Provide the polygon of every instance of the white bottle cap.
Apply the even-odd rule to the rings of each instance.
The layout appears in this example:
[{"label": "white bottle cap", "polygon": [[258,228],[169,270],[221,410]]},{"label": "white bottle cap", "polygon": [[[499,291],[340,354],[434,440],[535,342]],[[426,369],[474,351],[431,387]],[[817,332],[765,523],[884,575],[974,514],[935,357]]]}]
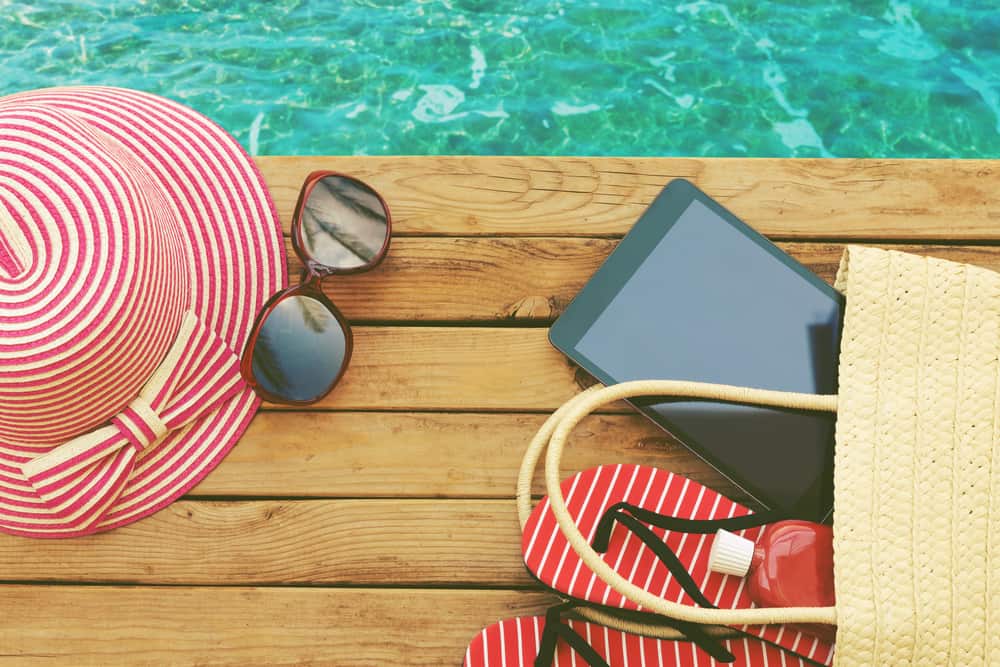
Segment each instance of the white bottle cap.
[{"label": "white bottle cap", "polygon": [[719,573],[744,577],[749,571],[756,544],[751,540],[739,536],[723,529],[718,529],[709,556],[709,570]]}]

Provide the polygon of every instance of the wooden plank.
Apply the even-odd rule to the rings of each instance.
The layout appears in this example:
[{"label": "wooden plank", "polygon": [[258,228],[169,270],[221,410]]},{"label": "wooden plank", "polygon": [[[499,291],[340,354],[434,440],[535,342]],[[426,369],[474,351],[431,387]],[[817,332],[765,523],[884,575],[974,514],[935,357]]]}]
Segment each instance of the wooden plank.
[{"label": "wooden plank", "polygon": [[287,228],[302,180],[313,169],[331,169],[359,176],[382,193],[390,205],[397,234],[500,235],[620,234],[629,228],[667,181],[677,177],[688,178],[761,232],[785,238],[894,239],[1000,239],[1000,162],[993,160],[884,160],[826,159],[485,157],[453,156],[415,157],[302,157],[261,157],[257,159]]},{"label": "wooden plank", "polygon": [[[348,369],[340,383],[331,394],[313,406],[317,409],[359,410],[366,409],[473,411],[494,410],[524,411],[553,409],[577,393],[584,381],[577,382],[575,369],[565,357],[548,343],[547,330],[539,328],[400,327],[354,327],[354,354]],[[284,409],[288,406],[270,406]]]},{"label": "wooden plank", "polygon": [[[388,256],[379,267],[367,273],[329,277],[323,281],[324,290],[350,321],[488,321],[507,320],[551,322],[568,304],[617,244],[617,240],[573,238],[403,238],[394,239]],[[287,242],[290,282],[298,283],[302,265]]]},{"label": "wooden plank", "polygon": [[[259,412],[246,433],[222,463],[193,490],[194,496],[259,497],[406,497],[513,498],[515,479],[526,447],[546,416],[541,414],[462,414],[371,412]],[[586,418],[572,434],[564,456],[564,471],[581,470],[608,463],[641,463],[683,474],[735,498],[743,497],[726,479],[640,415],[596,415]],[[544,493],[540,466],[533,491]]]},{"label": "wooden plank", "polygon": [[471,585],[533,586],[521,559],[520,534],[513,500],[424,500],[380,499],[372,500],[244,501],[179,501],[144,520],[107,533],[70,540],[29,540],[0,534],[0,571],[5,581],[84,581],[89,582],[221,585],[238,584]]},{"label": "wooden plank", "polygon": [[[548,323],[556,319],[619,242],[615,239],[573,238],[493,238],[471,237],[449,238],[402,238],[394,239],[388,258],[372,272],[327,278],[323,288],[350,321],[508,321]],[[987,246],[923,245],[885,245],[882,246],[1000,270],[1000,249]],[[784,242],[779,246],[832,284],[845,244]],[[288,242],[287,247],[292,282],[297,282],[302,267]]]},{"label": "wooden plank", "polygon": [[[325,409],[546,410],[553,409],[576,393],[588,380],[560,353],[549,344],[545,330],[539,328],[435,327],[355,327],[354,357],[341,385],[316,407]],[[981,264],[995,266],[1000,253],[984,248],[957,248],[946,252],[941,246],[921,249],[934,255],[977,260]],[[813,264],[828,278],[839,256],[833,247],[813,249]],[[621,406],[611,406],[611,410],[623,410]]]},{"label": "wooden plank", "polygon": [[0,569],[6,582],[67,582],[193,585],[256,585],[449,586],[536,587],[523,564],[520,533],[514,500],[446,500],[372,499],[368,500],[317,500],[179,501],[143,520],[106,533],[69,540],[31,540],[0,534]]},{"label": "wooden plank", "polygon": [[461,665],[467,645],[480,629],[503,618],[541,613],[557,600],[547,594],[504,590],[452,590],[137,587],[81,586],[12,586],[0,587],[6,613],[0,615],[0,664],[22,667],[69,665],[76,667],[187,665],[226,667],[326,665],[374,666],[397,665]]}]

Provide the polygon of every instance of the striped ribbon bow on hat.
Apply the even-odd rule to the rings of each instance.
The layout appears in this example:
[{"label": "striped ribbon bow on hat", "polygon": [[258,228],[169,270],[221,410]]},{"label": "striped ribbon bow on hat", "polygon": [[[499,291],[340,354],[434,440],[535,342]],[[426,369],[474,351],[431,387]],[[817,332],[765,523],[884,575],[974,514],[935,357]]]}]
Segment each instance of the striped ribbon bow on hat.
[{"label": "striped ribbon bow on hat", "polygon": [[100,520],[122,492],[139,457],[170,433],[182,429],[246,388],[240,373],[238,357],[189,311],[183,319],[175,341],[138,396],[109,425],[69,441],[36,458],[24,462],[21,467],[23,482],[6,490],[22,499],[0,498],[0,526],[11,532],[43,533],[55,537],[85,533]]}]

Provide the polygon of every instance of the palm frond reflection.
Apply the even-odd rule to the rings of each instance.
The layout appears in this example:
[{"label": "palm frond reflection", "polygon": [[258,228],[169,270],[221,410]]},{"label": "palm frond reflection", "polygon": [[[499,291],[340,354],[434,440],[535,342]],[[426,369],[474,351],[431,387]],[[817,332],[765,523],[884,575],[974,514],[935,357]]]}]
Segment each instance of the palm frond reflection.
[{"label": "palm frond reflection", "polygon": [[357,268],[371,262],[383,247],[388,233],[387,215],[384,207],[376,194],[365,186],[353,180],[337,176],[329,176],[317,181],[305,202],[301,213],[303,240],[307,252],[314,258],[327,266],[343,269]]},{"label": "palm frond reflection", "polygon": [[344,360],[346,340],[344,330],[334,314],[319,300],[303,295],[296,295],[283,300],[274,307],[261,325],[254,348],[252,362],[254,375],[261,386],[272,394],[296,400],[306,400],[322,392],[338,376]]}]

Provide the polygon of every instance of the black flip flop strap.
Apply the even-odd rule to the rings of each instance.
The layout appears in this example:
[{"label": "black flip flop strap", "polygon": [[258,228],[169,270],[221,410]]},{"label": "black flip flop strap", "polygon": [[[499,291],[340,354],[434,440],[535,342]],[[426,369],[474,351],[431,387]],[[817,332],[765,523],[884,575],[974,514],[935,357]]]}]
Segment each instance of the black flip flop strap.
[{"label": "black flip flop strap", "polygon": [[721,529],[736,531],[771,523],[779,519],[775,513],[765,512],[738,517],[705,520],[680,518],[656,513],[621,501],[609,507],[599,521],[592,544],[595,551],[603,554],[609,548],[610,538],[615,522],[622,524],[647,546],[668,569],[672,576],[689,596],[701,607],[715,608],[702,592],[678,557],[662,538],[644,524],[648,523],[666,530],[696,534],[709,534]]},{"label": "black flip flop strap", "polygon": [[623,511],[627,512],[645,523],[670,531],[697,534],[709,534],[721,529],[736,531],[775,522],[787,517],[774,512],[766,511],[737,517],[718,519],[686,519],[658,513],[626,502],[619,502],[607,508],[598,525],[594,541],[607,544],[617,514]]},{"label": "black flip flop strap", "polygon": [[[617,511],[611,516],[631,532],[648,547],[667,568],[673,578],[699,607],[714,608],[716,607],[707,599],[676,554],[660,537],[644,524],[632,516],[621,511]],[[595,537],[594,549],[599,552],[607,551],[607,543],[599,544]]]},{"label": "black flip flop strap", "polygon": [[[592,648],[584,638],[562,622],[562,613],[574,607],[575,603],[566,603],[549,609],[546,613],[546,620],[539,651],[534,663],[535,667],[551,667],[554,661],[558,640],[563,639],[590,667],[609,667],[607,662]],[[736,657],[726,649],[719,640],[709,636],[702,627],[695,624],[666,619],[662,619],[660,624],[676,629],[682,633],[687,640],[694,643],[720,663],[732,663]]]},{"label": "black flip flop strap", "polygon": [[551,667],[554,663],[556,649],[559,638],[564,641],[591,667],[610,667],[606,661],[591,647],[585,639],[562,622],[561,614],[575,606],[571,602],[550,608],[546,613],[546,618],[539,650],[534,663],[534,667]]},{"label": "black flip flop strap", "polygon": [[[669,530],[694,534],[710,534],[721,528],[734,531],[772,523],[783,518],[772,512],[764,512],[733,518],[705,520],[685,519],[659,514],[628,503],[618,503],[608,508],[599,523],[593,542],[593,549],[602,553],[607,551],[611,532],[616,522],[620,523],[646,545],[667,568],[674,579],[697,605],[707,608],[717,608],[705,596],[679,558],[663,539],[646,526],[642,521]],[[708,636],[699,625],[681,622],[661,616],[662,621],[684,633],[719,662],[731,662],[734,658],[718,641]],[[810,664],[821,665],[817,662],[777,644],[772,645]],[[712,652],[713,646],[728,656],[728,660]],[[704,644],[697,639],[699,635],[706,639]]]}]

